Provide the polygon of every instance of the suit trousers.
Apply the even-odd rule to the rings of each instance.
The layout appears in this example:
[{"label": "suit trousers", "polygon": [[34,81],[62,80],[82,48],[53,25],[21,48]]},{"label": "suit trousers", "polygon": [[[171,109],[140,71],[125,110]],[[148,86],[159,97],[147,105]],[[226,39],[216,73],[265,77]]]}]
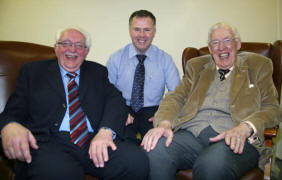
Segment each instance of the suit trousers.
[{"label": "suit trousers", "polygon": [[90,158],[88,153],[89,145],[83,149],[72,143],[70,140],[69,132],[60,132],[51,136],[48,142],[38,142],[39,148],[38,150],[31,150],[32,158],[32,162],[29,164],[21,162],[22,163],[17,163],[16,172],[16,180],[30,179],[35,180],[60,180],[64,179],[71,180],[85,180],[85,173],[101,179],[110,179],[131,180],[133,179],[146,180],[148,177],[149,164],[148,159],[144,151],[134,144],[122,141],[117,137],[115,141],[114,141],[117,146],[117,150],[113,151],[108,147],[109,161],[105,163],[104,168],[96,168]]},{"label": "suit trousers", "polygon": [[155,106],[145,107],[141,108],[138,112],[134,112],[128,105],[128,110],[131,115],[132,116],[134,117],[134,121],[133,124],[129,125],[125,128],[125,136],[128,140],[132,140],[134,142],[139,145],[140,144],[140,140],[136,138],[136,134],[139,132],[141,135],[141,140],[143,137],[147,132],[149,130],[152,128],[153,128],[153,123],[148,121],[151,117],[153,117],[159,106]]},{"label": "suit trousers", "polygon": [[247,142],[245,144],[243,154],[235,154],[225,142],[224,140],[214,143],[209,143],[209,138],[217,135],[217,133],[209,126],[203,130],[197,138],[190,132],[186,130],[180,130],[175,132],[173,140],[169,147],[165,147],[166,138],[162,137],[159,141],[155,149],[149,152],[148,155],[150,163],[150,180],[171,180],[175,179],[177,170],[193,169],[193,179],[196,180],[201,179],[220,180],[226,179],[230,180],[233,179],[235,180],[242,176],[249,170],[258,166],[259,153],[252,145]]}]

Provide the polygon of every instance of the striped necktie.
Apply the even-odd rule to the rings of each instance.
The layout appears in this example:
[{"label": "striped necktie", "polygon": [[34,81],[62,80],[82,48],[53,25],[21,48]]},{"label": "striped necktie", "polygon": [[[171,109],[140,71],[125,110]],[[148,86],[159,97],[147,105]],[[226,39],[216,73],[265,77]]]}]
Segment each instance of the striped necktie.
[{"label": "striped necktie", "polygon": [[89,135],[87,125],[86,116],[82,109],[79,98],[79,89],[77,84],[75,81],[75,77],[78,75],[75,73],[67,73],[68,78],[69,76],[68,91],[69,108],[70,126],[70,133],[71,141],[75,144],[82,148],[89,143]]}]

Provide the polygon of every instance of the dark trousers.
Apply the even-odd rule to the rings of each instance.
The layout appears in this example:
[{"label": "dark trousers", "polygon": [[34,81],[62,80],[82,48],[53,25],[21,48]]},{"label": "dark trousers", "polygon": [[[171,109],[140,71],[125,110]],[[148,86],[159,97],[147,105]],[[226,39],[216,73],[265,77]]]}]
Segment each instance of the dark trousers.
[{"label": "dark trousers", "polygon": [[151,117],[153,117],[155,113],[158,109],[158,106],[144,107],[137,112],[135,112],[130,108],[132,107],[127,106],[128,110],[128,111],[134,118],[134,123],[130,125],[128,125],[125,129],[125,136],[127,140],[131,140],[136,143],[139,144],[140,144],[140,139],[137,139],[136,134],[139,132],[141,135],[141,139],[142,139],[149,129],[153,128],[153,123],[148,121]]},{"label": "dark trousers", "polygon": [[101,179],[118,179],[122,180],[127,179],[127,180],[138,179],[143,180],[147,179],[149,169],[147,156],[142,149],[133,144],[122,141],[117,137],[115,143],[117,146],[117,150],[113,151],[108,147],[109,161],[105,163],[104,168],[96,168],[89,156],[88,152],[89,146],[82,149],[70,141],[69,134],[61,132],[51,136],[47,142],[38,142],[39,148],[38,150],[31,150],[32,158],[32,162],[29,164],[21,162],[17,164],[16,171],[16,180],[30,179],[35,180],[60,180],[64,179],[69,180],[85,180],[85,173]]},{"label": "dark trousers", "polygon": [[214,143],[209,143],[209,138],[217,135],[217,133],[209,126],[202,131],[198,137],[195,137],[191,132],[184,130],[180,130],[175,133],[173,140],[169,147],[165,146],[166,138],[162,137],[159,141],[155,149],[149,152],[148,155],[150,163],[150,180],[156,180],[160,179],[165,180],[171,180],[175,179],[176,173],[178,170],[189,169],[193,169],[193,179],[196,180],[200,179],[203,180],[236,180],[250,170],[258,165],[259,154],[253,146],[247,142],[245,144],[243,154],[235,154],[225,142],[224,140]]}]

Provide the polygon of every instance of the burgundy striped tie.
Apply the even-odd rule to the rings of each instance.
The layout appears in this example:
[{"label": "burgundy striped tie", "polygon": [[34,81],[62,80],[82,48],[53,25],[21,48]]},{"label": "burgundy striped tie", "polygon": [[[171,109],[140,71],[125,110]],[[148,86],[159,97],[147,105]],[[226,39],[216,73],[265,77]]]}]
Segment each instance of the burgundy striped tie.
[{"label": "burgundy striped tie", "polygon": [[82,148],[87,144],[89,143],[89,135],[87,125],[86,116],[82,109],[79,98],[79,89],[77,84],[75,81],[75,77],[78,75],[75,73],[67,73],[67,76],[70,78],[68,86],[68,91],[69,107],[70,127],[70,133],[71,141],[75,144]]}]

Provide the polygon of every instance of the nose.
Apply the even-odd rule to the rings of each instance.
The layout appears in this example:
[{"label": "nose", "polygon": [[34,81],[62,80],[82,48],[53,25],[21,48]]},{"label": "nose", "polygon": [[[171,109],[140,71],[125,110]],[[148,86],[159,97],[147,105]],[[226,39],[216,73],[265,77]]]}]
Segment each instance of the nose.
[{"label": "nose", "polygon": [[219,50],[223,50],[225,47],[225,45],[223,41],[219,41]]},{"label": "nose", "polygon": [[71,52],[77,51],[76,50],[75,44],[72,44],[69,48]]},{"label": "nose", "polygon": [[139,35],[140,36],[144,37],[143,36],[145,35],[145,31],[144,30],[140,30]]}]

